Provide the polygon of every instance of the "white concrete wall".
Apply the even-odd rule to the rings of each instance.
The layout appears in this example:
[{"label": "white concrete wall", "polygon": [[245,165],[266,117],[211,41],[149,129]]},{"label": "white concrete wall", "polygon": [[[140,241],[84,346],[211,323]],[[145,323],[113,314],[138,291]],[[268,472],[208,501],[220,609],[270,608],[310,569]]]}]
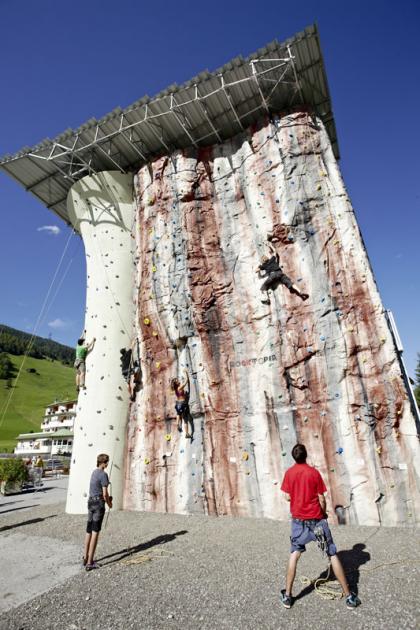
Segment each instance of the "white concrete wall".
[{"label": "white concrete wall", "polygon": [[114,510],[122,506],[123,464],[125,444],[125,430],[129,403],[126,383],[122,376],[120,364],[120,349],[131,345],[134,308],[133,304],[134,252],[132,229],[134,215],[133,208],[133,177],[116,172],[103,172],[96,175],[85,177],[73,185],[68,196],[68,210],[72,223],[81,235],[85,246],[87,266],[87,293],[85,323],[87,342],[96,337],[96,344],[87,359],[86,388],[80,392],[74,429],[73,453],[66,509],[68,513],[85,513],[87,509],[87,497],[91,472],[96,466],[96,458],[99,453],[107,453],[110,457],[109,472],[112,484],[111,491],[114,498]]}]

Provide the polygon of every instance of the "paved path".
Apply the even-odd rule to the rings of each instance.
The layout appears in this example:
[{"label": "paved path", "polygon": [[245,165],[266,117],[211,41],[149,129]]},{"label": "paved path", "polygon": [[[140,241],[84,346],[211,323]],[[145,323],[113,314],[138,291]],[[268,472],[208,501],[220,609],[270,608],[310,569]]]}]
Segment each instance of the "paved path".
[{"label": "paved path", "polygon": [[22,493],[4,496],[0,494],[0,516],[2,515],[24,511],[40,506],[65,502],[68,484],[68,476],[63,477],[42,479],[42,485],[38,490],[29,489],[22,492]]},{"label": "paved path", "polygon": [[[288,554],[288,524],[266,520],[218,518],[164,514],[111,513],[108,524],[99,541],[98,556],[103,561],[101,570],[87,573],[76,566],[81,554],[85,517],[65,515],[62,503],[7,513],[0,517],[0,543],[12,550],[0,568],[11,582],[18,575],[27,602],[0,615],[0,630],[62,630],[191,629],[268,630],[280,628],[307,630],[364,629],[392,630],[416,628],[420,570],[420,531],[408,528],[335,527],[332,532],[354,587],[358,589],[363,605],[355,611],[347,610],[343,601],[324,601],[311,590],[297,584],[295,594],[299,597],[290,611],[279,605],[279,591],[283,584],[283,574]],[[31,545],[38,555],[38,565],[42,571],[46,557],[59,566],[65,556],[68,570],[76,573],[68,579],[59,571],[54,578],[58,585],[36,597],[17,554],[22,546]],[[325,566],[314,547],[309,547],[299,566],[298,575],[318,576]],[[30,564],[36,562],[31,555]]]}]

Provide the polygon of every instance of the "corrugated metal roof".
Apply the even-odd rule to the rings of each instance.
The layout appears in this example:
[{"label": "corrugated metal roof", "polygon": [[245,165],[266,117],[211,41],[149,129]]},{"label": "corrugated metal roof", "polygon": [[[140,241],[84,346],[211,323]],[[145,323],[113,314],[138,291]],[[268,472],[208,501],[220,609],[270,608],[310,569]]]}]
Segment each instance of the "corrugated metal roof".
[{"label": "corrugated metal roof", "polygon": [[303,104],[310,106],[324,122],[337,158],[339,154],[336,132],[326,75],[316,26],[312,25],[283,43],[274,41],[245,59],[239,56],[214,72],[203,72],[181,86],[171,85],[151,99],[147,95],[125,109],[117,108],[99,120],[92,118],[76,130],[69,129],[53,140],[47,139],[32,148],[26,147],[14,155],[6,155],[0,162],[0,168],[17,181],[65,221],[69,222],[66,204],[68,191],[75,181],[88,174],[108,170],[134,171],[149,160],[179,148],[190,146],[203,146],[220,142],[236,134],[268,113],[278,113]]}]

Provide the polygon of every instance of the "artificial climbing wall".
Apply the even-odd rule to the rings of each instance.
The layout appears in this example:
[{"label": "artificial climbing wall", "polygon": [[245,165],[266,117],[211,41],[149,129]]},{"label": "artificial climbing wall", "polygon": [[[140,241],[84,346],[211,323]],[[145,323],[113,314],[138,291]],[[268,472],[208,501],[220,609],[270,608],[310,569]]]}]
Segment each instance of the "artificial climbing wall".
[{"label": "artificial climbing wall", "polygon": [[[305,110],[276,118],[218,145],[202,150],[178,151],[143,167],[135,177],[137,260],[137,326],[143,370],[143,385],[130,409],[126,450],[124,505],[127,509],[287,518],[289,506],[281,497],[280,484],[285,471],[293,462],[289,451],[298,440],[307,446],[310,463],[319,469],[327,485],[330,516],[339,513],[341,522],[368,524],[410,524],[419,518],[419,458],[415,424],[382,305],[355,218],[323,124]],[[261,303],[261,283],[255,271],[266,248],[269,232],[284,271],[310,299],[303,301],[281,284],[273,293],[270,306]],[[169,378],[179,375],[187,367],[191,381],[190,405],[195,428],[193,442],[177,432],[173,393],[169,389]]]}]

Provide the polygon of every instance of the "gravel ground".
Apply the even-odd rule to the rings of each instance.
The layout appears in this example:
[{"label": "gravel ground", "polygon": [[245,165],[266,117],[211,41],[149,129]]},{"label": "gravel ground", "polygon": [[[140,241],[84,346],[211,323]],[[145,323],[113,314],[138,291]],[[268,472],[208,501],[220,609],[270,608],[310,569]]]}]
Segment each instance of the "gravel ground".
[{"label": "gravel ground", "polygon": [[[216,518],[162,514],[117,512],[110,514],[108,523],[99,540],[98,555],[102,569],[88,573],[80,569],[77,574],[34,598],[27,591],[27,602],[0,615],[0,630],[58,630],[199,629],[260,630],[281,628],[296,629],[418,629],[418,602],[420,563],[420,530],[411,528],[335,527],[333,535],[354,588],[358,589],[363,606],[353,611],[346,610],[344,600],[324,601],[312,590],[299,585],[299,576],[317,577],[326,566],[314,546],[310,546],[300,561],[295,591],[298,598],[290,610],[284,609],[279,602],[279,592],[284,584],[283,574],[288,556],[289,524],[267,520]],[[64,515],[64,503],[40,506],[26,513],[12,512],[1,517],[0,534],[2,543],[16,545],[16,533],[31,541],[40,558],[61,547],[57,542],[73,545],[78,559],[81,555],[85,517]],[[24,567],[19,567],[23,592],[28,588]],[[2,562],[1,571],[6,574],[17,569]],[[56,551],[56,563],[60,563],[60,552]]]}]

